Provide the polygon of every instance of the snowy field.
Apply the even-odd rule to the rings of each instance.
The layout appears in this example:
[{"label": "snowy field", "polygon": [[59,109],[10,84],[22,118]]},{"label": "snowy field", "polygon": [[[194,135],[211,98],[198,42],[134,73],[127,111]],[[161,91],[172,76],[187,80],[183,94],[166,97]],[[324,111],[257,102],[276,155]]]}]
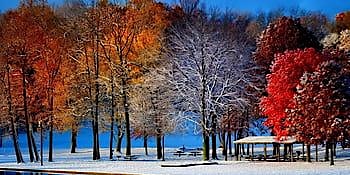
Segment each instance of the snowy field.
[{"label": "snowy field", "polygon": [[[44,161],[44,166],[40,167],[40,163],[28,163],[18,164],[14,163],[15,158],[14,155],[0,155],[0,168],[17,168],[34,169],[57,170],[72,171],[95,172],[117,173],[136,174],[148,174],[156,175],[160,174],[177,175],[189,175],[198,174],[207,175],[252,174],[284,174],[288,175],[305,174],[327,174],[350,175],[350,149],[339,149],[337,153],[338,157],[335,162],[335,166],[329,166],[329,162],[315,162],[309,163],[300,161],[294,162],[287,162],[239,161],[235,161],[229,158],[229,161],[223,161],[221,156],[219,160],[215,160],[219,165],[202,165],[190,167],[171,167],[169,168],[161,167],[162,164],[175,164],[198,163],[202,163],[200,155],[196,157],[187,155],[179,157],[172,154],[176,148],[166,148],[166,161],[156,160],[156,150],[153,148],[149,149],[149,156],[144,156],[144,150],[141,148],[134,148],[132,151],[134,155],[138,155],[137,159],[132,161],[124,160],[124,158],[116,159],[112,161],[108,159],[108,149],[102,149],[101,151],[102,159],[98,161],[93,161],[91,157],[92,153],[90,149],[79,149],[78,153],[72,154],[68,153],[68,150],[60,150],[55,152],[54,159],[56,161],[49,163]],[[28,160],[27,154],[24,159]]]},{"label": "snowy field", "polygon": [[[202,163],[201,156],[192,156],[184,155],[180,157],[173,154],[177,148],[184,145],[188,148],[195,148],[201,146],[200,136],[188,136],[174,135],[166,137],[165,161],[157,160],[154,138],[151,138],[149,145],[154,148],[149,148],[149,156],[145,156],[142,146],[142,140],[133,140],[133,145],[132,154],[137,155],[137,159],[132,161],[125,160],[122,156],[119,160],[116,156],[113,161],[108,159],[109,152],[107,148],[108,140],[108,134],[101,134],[101,160],[95,161],[92,160],[91,140],[90,130],[82,130],[78,138],[78,153],[73,154],[69,153],[69,144],[70,133],[55,133],[54,138],[54,162],[47,163],[47,140],[44,142],[44,166],[40,166],[40,162],[33,163],[27,162],[29,161],[24,135],[20,135],[20,140],[21,150],[24,155],[26,163],[20,164],[15,163],[15,156],[12,147],[12,141],[6,138],[2,147],[0,147],[0,168],[38,169],[89,172],[122,173],[131,174],[164,175],[162,174],[175,175],[191,175],[195,174],[202,175],[257,174],[284,174],[288,175],[307,174],[327,174],[350,175],[350,149],[342,150],[339,146],[337,150],[337,157],[335,162],[335,166],[329,166],[329,162],[323,162],[324,154],[324,148],[319,148],[319,157],[322,162],[315,162],[314,158],[312,163],[304,162],[300,160],[296,162],[283,162],[243,161],[236,161],[230,157],[228,161],[224,161],[221,155],[221,149],[218,149],[219,159],[211,162],[217,162],[219,165],[203,165],[188,167],[175,167],[169,168],[161,167],[162,164],[173,164]],[[254,148],[256,155],[263,153],[263,148],[257,144]],[[300,145],[296,145],[294,151],[301,151]],[[312,146],[312,157],[315,158],[315,148]],[[268,154],[272,154],[272,150],[268,148]]]}]

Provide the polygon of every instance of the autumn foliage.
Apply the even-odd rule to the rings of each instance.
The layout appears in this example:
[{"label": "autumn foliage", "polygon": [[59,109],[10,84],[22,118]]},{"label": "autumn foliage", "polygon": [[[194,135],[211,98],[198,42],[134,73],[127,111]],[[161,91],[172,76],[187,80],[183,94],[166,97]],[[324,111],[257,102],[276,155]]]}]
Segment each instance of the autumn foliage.
[{"label": "autumn foliage", "polygon": [[282,54],[277,54],[274,65],[273,65],[271,70],[271,74],[267,75],[268,84],[267,89],[268,96],[261,99],[261,105],[260,103],[264,115],[268,116],[266,123],[266,125],[272,127],[273,132],[279,136],[285,136],[289,134],[287,129],[291,123],[286,120],[286,110],[294,107],[295,105],[294,95],[296,91],[296,88],[299,83],[300,79],[305,72],[313,72],[319,64],[327,59],[326,57],[318,53],[314,48],[310,48],[302,50],[287,51]]},{"label": "autumn foliage", "polygon": [[336,15],[336,31],[339,32],[343,30],[350,29],[350,11],[345,11],[347,12],[342,12]]},{"label": "autumn foliage", "polygon": [[319,51],[320,46],[315,36],[300,24],[300,21],[285,17],[282,17],[270,24],[262,33],[260,37],[257,42],[257,49],[255,55],[255,59],[259,65],[268,70],[274,59],[274,54],[282,53],[287,50],[294,50],[300,48],[300,49],[312,47]]},{"label": "autumn foliage", "polygon": [[339,60],[330,60],[319,65],[315,72],[304,74],[299,85],[294,99],[296,100],[296,105],[288,111],[288,117],[287,121],[291,122],[290,133],[296,136],[301,141],[312,144],[318,144],[324,141],[332,142],[337,141],[342,141],[349,138],[350,130],[350,116],[349,112],[350,102],[350,76],[349,72]]}]

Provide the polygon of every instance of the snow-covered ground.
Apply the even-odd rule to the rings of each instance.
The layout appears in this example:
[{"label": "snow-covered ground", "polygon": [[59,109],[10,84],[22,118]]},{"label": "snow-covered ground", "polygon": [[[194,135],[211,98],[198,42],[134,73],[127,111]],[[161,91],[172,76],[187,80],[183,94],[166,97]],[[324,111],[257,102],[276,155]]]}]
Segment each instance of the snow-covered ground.
[{"label": "snow-covered ground", "polygon": [[[149,174],[156,175],[160,174],[179,175],[186,175],[201,174],[205,175],[244,174],[285,174],[289,175],[304,174],[327,174],[350,175],[350,149],[343,150],[340,148],[337,149],[337,157],[335,162],[335,166],[329,166],[329,162],[322,162],[324,155],[324,148],[319,148],[319,158],[321,158],[321,162],[317,162],[313,159],[312,163],[302,162],[304,161],[290,162],[236,161],[229,157],[229,161],[224,161],[218,148],[219,160],[215,160],[219,165],[204,165],[188,167],[176,167],[170,168],[161,167],[162,164],[174,164],[201,163],[201,156],[190,156],[184,155],[180,157],[173,155],[175,149],[184,145],[188,148],[195,148],[201,146],[201,137],[193,135],[173,135],[167,136],[165,140],[166,150],[166,161],[157,160],[155,148],[149,148],[149,156],[145,156],[142,146],[142,140],[133,140],[133,145],[132,154],[137,155],[137,159],[132,161],[128,161],[123,158],[116,158],[112,161],[108,159],[108,134],[103,132],[100,136],[101,146],[101,160],[95,161],[92,160],[91,140],[91,133],[89,129],[82,129],[79,134],[78,139],[78,153],[72,154],[69,153],[69,140],[70,136],[69,132],[61,133],[55,133],[54,138],[54,162],[47,162],[47,140],[45,140],[44,147],[44,166],[40,166],[40,162],[30,164],[27,151],[25,135],[20,134],[20,146],[26,163],[19,164],[15,163],[15,156],[12,147],[12,143],[9,138],[5,138],[3,147],[0,147],[0,168],[42,169],[47,170],[81,171],[86,172],[124,173],[139,174]],[[254,148],[256,155],[264,153],[261,145],[256,145]],[[154,138],[150,138],[150,147],[155,147]],[[300,145],[296,145],[294,151],[301,151]],[[312,146],[312,157],[315,158],[315,148]],[[272,154],[272,150],[268,148],[268,154]],[[35,139],[39,140],[37,134]],[[36,146],[40,147],[38,141]]]},{"label": "snow-covered ground", "polygon": [[[350,175],[350,149],[338,149],[335,166],[330,166],[328,162],[315,162],[309,163],[300,161],[294,162],[270,162],[256,161],[252,162],[248,161],[235,161],[229,158],[229,161],[220,160],[214,160],[220,164],[216,165],[203,165],[188,167],[161,167],[162,164],[175,164],[198,163],[202,163],[200,155],[196,157],[187,155],[179,157],[172,154],[176,148],[168,148],[165,150],[166,154],[166,161],[156,160],[156,150],[153,148],[149,149],[149,156],[145,156],[143,148],[134,148],[132,151],[133,155],[138,155],[137,159],[132,161],[124,160],[124,157],[114,161],[108,160],[108,149],[101,149],[101,153],[102,159],[98,161],[93,161],[91,157],[92,155],[91,149],[78,149],[78,153],[73,154],[67,153],[70,151],[65,149],[55,151],[53,163],[44,162],[44,166],[40,166],[40,163],[30,163],[16,164],[14,155],[0,155],[0,168],[17,168],[34,169],[57,170],[73,171],[94,172],[145,174],[150,174],[155,175],[159,174],[180,175],[187,175],[197,174],[208,175],[241,174],[285,174],[289,175],[302,174],[327,174]],[[321,149],[320,155],[322,159],[324,150]],[[28,155],[25,155],[25,159],[28,160]],[[256,151],[262,151],[258,147]]]}]

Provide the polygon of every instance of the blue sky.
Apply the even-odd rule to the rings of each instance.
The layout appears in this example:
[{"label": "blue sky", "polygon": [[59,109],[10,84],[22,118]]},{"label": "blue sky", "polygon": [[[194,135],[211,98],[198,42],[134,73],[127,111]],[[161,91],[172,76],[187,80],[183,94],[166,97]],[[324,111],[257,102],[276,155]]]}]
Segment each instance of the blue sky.
[{"label": "blue sky", "polygon": [[[207,4],[207,8],[212,6],[217,7],[223,10],[230,9],[241,11],[255,12],[258,11],[267,11],[281,7],[289,8],[290,7],[299,7],[303,9],[315,11],[321,11],[328,15],[328,16],[332,18],[338,13],[344,11],[350,10],[350,0],[201,0]],[[17,7],[20,0],[0,0],[0,11],[4,12],[8,9]],[[51,3],[58,4],[63,2],[63,0],[47,0]],[[161,0],[171,3],[178,1],[176,0]]]}]

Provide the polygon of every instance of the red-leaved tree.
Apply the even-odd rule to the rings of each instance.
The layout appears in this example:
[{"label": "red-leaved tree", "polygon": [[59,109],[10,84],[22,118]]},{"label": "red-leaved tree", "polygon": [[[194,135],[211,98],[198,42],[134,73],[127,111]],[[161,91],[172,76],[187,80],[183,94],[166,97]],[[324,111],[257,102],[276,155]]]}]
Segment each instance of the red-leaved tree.
[{"label": "red-leaved tree", "polygon": [[267,70],[268,70],[274,58],[274,55],[278,53],[282,53],[287,50],[294,50],[298,48],[302,49],[311,47],[316,49],[320,49],[320,45],[315,36],[300,24],[300,21],[296,20],[286,17],[282,17],[275,21],[270,24],[262,33],[260,37],[257,42],[257,49],[254,57],[257,63]]},{"label": "red-leaved tree", "polygon": [[350,72],[345,70],[342,65],[333,60],[322,63],[314,73],[305,73],[302,78],[295,97],[296,103],[295,107],[289,110],[288,115],[288,120],[291,124],[290,132],[297,136],[298,140],[312,144],[317,144],[322,143],[325,141],[332,142],[337,141],[341,141],[349,137],[350,125],[350,76]]},{"label": "red-leaved tree", "polygon": [[272,131],[278,136],[285,136],[289,134],[287,129],[289,125],[290,127],[290,122],[286,120],[286,110],[294,107],[295,105],[294,95],[296,92],[296,88],[304,72],[313,72],[320,63],[327,60],[326,56],[322,55],[312,48],[308,48],[303,50],[286,51],[284,54],[280,54],[276,55],[275,63],[273,65],[271,70],[271,74],[267,75],[268,84],[267,87],[268,96],[263,98],[262,99],[260,105],[263,114],[268,117],[265,123],[267,126],[272,127]]}]

